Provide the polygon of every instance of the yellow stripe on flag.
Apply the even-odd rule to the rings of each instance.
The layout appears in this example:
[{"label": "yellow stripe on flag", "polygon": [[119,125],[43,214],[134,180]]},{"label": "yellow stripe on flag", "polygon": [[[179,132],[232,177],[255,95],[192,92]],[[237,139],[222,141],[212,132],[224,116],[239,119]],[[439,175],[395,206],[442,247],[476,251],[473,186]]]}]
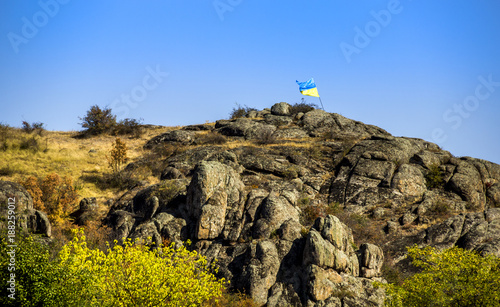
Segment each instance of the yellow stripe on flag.
[{"label": "yellow stripe on flag", "polygon": [[317,88],[311,88],[313,89],[308,89],[300,92],[304,95],[316,97],[320,97],[318,92]]}]

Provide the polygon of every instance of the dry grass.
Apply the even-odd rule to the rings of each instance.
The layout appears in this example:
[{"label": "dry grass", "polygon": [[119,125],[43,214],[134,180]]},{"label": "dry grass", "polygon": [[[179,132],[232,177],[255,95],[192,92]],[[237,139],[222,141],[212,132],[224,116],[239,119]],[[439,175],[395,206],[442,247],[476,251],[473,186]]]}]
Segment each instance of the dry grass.
[{"label": "dry grass", "polygon": [[[5,180],[17,182],[30,176],[43,177],[54,172],[62,176],[72,177],[78,187],[80,196],[85,197],[112,197],[116,191],[113,189],[101,190],[93,184],[79,179],[84,174],[101,174],[110,172],[106,156],[111,148],[111,144],[115,140],[115,136],[107,135],[81,139],[74,138],[77,132],[46,131],[43,137],[38,138],[41,150],[36,151],[20,149],[16,144],[26,135],[19,129],[12,129],[8,140],[11,146],[5,150],[0,150],[0,169],[9,171],[2,172],[1,180]],[[148,139],[160,134],[177,128],[171,127],[148,127],[140,138],[123,138],[128,148],[128,162],[131,162],[144,154],[143,146]]]}]

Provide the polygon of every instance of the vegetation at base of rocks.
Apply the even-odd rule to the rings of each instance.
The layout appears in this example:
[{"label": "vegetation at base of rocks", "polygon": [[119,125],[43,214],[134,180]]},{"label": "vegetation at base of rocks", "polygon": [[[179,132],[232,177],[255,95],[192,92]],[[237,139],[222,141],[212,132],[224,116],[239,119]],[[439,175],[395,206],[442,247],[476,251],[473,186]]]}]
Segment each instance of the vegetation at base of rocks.
[{"label": "vegetation at base of rocks", "polygon": [[[120,306],[200,306],[211,302],[216,307],[226,285],[225,279],[218,280],[214,274],[218,272],[214,265],[208,265],[206,259],[195,252],[189,252],[185,246],[159,246],[156,250],[125,240],[123,245],[116,245],[105,253],[97,249],[89,248],[83,230],[74,230],[74,238],[63,246],[55,259],[50,259],[49,252],[45,245],[30,237],[20,240],[16,256],[16,300],[8,298],[7,287],[2,287],[2,295],[0,302],[2,306]],[[3,280],[8,280],[8,261],[2,260],[0,273]],[[0,245],[2,256],[8,252],[7,242],[3,239]]]},{"label": "vegetation at base of rocks", "polygon": [[255,137],[254,142],[255,143],[259,145],[267,145],[276,143],[277,141],[276,135],[273,130],[269,129],[265,129]]},{"label": "vegetation at base of rocks", "polygon": [[142,119],[136,120],[137,119],[125,118],[127,119],[120,120],[113,129],[111,133],[111,134],[116,135],[130,135],[133,137],[137,138],[141,137],[144,133],[144,129],[142,125]]},{"label": "vegetation at base of rocks", "polygon": [[214,307],[233,306],[244,307],[260,307],[261,305],[252,300],[249,296],[245,294],[240,292],[232,293],[225,289],[221,297],[217,298],[218,301],[211,299],[205,306]]},{"label": "vegetation at base of rocks", "polygon": [[219,133],[211,131],[207,133],[197,135],[196,142],[197,144],[202,145],[222,145],[228,142],[227,137],[224,136]]},{"label": "vegetation at base of rocks", "polygon": [[305,99],[302,99],[300,103],[296,103],[292,105],[291,106],[290,111],[290,115],[296,115],[299,113],[306,113],[315,109],[319,107],[315,104],[306,102]]},{"label": "vegetation at base of rocks", "polygon": [[65,176],[61,178],[57,173],[52,173],[42,178],[37,178],[33,176],[30,176],[19,182],[29,193],[32,196],[34,208],[47,213],[49,220],[57,225],[67,222],[69,214],[74,210],[78,198],[78,194],[71,178]]},{"label": "vegetation at base of rocks", "polygon": [[301,210],[300,221],[302,225],[308,226],[312,225],[317,218],[321,217],[325,217],[328,215],[337,215],[339,211],[339,204],[337,203],[326,204],[322,203],[315,204],[311,204],[309,197],[303,197],[299,199],[298,203]]},{"label": "vegetation at base of rocks", "polygon": [[159,187],[155,190],[153,192],[150,196],[151,197],[155,196],[162,200],[163,202],[167,203],[174,199],[182,190],[183,192],[183,187],[174,180],[164,180],[157,186]]},{"label": "vegetation at base of rocks", "polygon": [[230,119],[233,119],[245,117],[250,111],[257,111],[257,109],[246,106],[247,105],[241,106],[240,104],[236,104],[236,105],[232,110],[230,113]]},{"label": "vegetation at base of rocks", "polygon": [[379,285],[386,288],[388,296],[385,306],[489,306],[500,306],[500,259],[491,255],[481,256],[478,252],[465,250],[457,247],[450,248],[441,252],[434,248],[428,247],[421,249],[416,246],[408,247],[408,255],[412,260],[412,264],[422,269],[422,272],[418,273],[407,279],[400,285],[395,284]]},{"label": "vegetation at base of rocks", "polygon": [[437,188],[441,187],[444,183],[444,180],[442,171],[439,166],[440,165],[431,165],[428,171],[425,175],[426,184],[427,188],[431,189],[433,188]]}]

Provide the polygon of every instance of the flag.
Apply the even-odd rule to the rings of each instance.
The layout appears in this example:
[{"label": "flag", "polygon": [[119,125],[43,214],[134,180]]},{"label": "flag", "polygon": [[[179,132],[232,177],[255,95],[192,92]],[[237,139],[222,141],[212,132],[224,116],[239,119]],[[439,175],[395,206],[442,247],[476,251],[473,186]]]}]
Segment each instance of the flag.
[{"label": "flag", "polygon": [[315,83],[314,82],[313,78],[312,78],[305,82],[302,82],[296,81],[299,86],[299,88],[300,92],[304,95],[316,97],[320,97]]}]

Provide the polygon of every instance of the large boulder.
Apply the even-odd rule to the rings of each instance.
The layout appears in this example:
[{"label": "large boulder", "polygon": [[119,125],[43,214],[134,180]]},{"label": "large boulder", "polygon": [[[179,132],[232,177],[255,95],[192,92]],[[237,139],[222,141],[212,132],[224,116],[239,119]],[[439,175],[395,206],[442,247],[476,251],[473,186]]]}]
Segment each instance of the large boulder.
[{"label": "large boulder", "polygon": [[271,109],[271,112],[273,115],[284,116],[290,115],[291,107],[291,105],[285,102],[281,102],[273,105]]},{"label": "large boulder", "polygon": [[486,202],[482,178],[480,173],[474,165],[463,160],[453,159],[452,164],[456,165],[455,171],[448,184],[451,189],[458,194],[465,200],[469,202],[474,209],[479,210],[483,210]]},{"label": "large boulder", "polygon": [[0,181],[0,223],[0,229],[7,229],[8,225],[11,225],[8,222],[9,211],[13,210],[15,214],[16,230],[42,234],[49,237],[51,236],[51,225],[45,213],[34,209],[32,197],[24,187],[17,183],[6,181]]},{"label": "large boulder", "polygon": [[253,300],[258,304],[264,304],[267,302],[269,290],[275,284],[278,271],[280,267],[280,263],[276,247],[271,241],[261,241],[255,246],[255,250],[252,249],[252,259],[243,274],[247,276],[248,282],[249,293]]},{"label": "large boulder", "polygon": [[360,262],[360,272],[362,277],[370,278],[373,277],[378,277],[381,275],[381,271],[382,265],[384,261],[384,256],[383,252],[381,248],[373,244],[367,243],[363,243],[360,247],[360,252],[359,250],[360,256],[359,258]]},{"label": "large boulder", "polygon": [[98,207],[97,202],[95,197],[88,198],[83,198],[80,202],[78,210],[69,215],[73,218],[76,225],[83,226],[88,222],[97,218],[98,216]]},{"label": "large boulder", "polygon": [[277,231],[282,225],[286,221],[290,219],[294,221],[299,222],[300,215],[298,210],[285,196],[281,195],[274,191],[269,194],[269,195],[263,202],[260,208],[253,230],[253,237],[257,239],[262,238],[268,238],[272,232]]},{"label": "large boulder", "polygon": [[418,167],[411,164],[402,164],[399,168],[392,180],[391,186],[396,189],[407,197],[417,200],[421,199],[427,189],[424,176],[421,171]]},{"label": "large boulder", "polygon": [[239,175],[230,167],[219,162],[211,161],[204,161],[199,163],[194,171],[193,177],[187,191],[187,213],[189,218],[193,219],[197,223],[193,235],[198,239],[214,239],[220,236],[225,239],[236,241],[241,231],[245,196],[244,190],[244,186],[240,179]]},{"label": "large boulder", "polygon": [[173,131],[167,132],[157,136],[149,140],[144,146],[145,149],[150,149],[160,144],[165,143],[178,143],[186,145],[192,143],[194,140],[194,132],[182,130],[175,130]]}]

